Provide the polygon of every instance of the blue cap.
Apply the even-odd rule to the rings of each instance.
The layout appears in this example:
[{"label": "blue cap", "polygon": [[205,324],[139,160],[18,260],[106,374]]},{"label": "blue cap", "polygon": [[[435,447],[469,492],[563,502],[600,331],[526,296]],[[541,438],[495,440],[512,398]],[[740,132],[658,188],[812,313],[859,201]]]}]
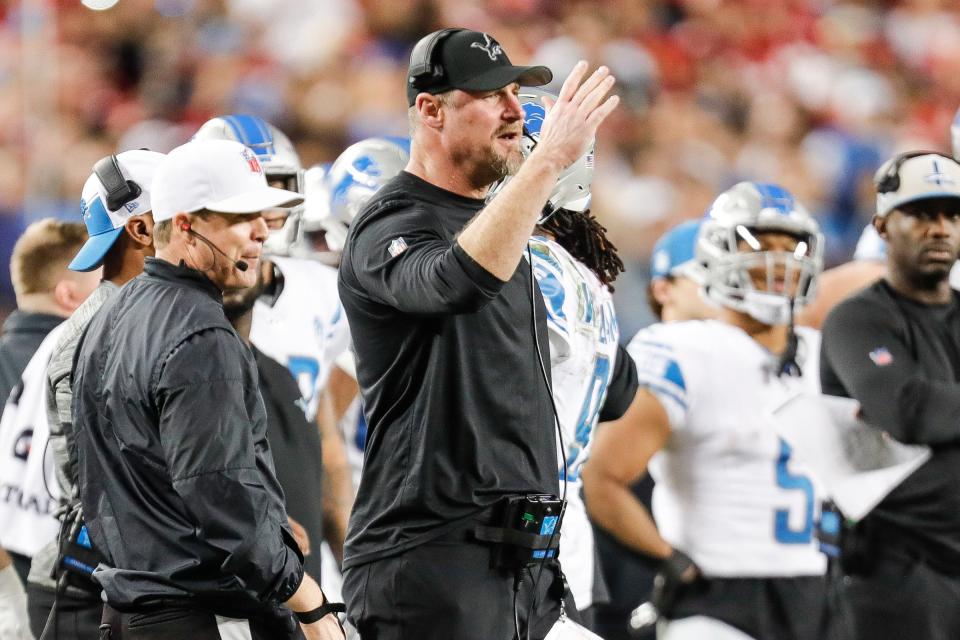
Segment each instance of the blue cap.
[{"label": "blue cap", "polygon": [[702,220],[697,219],[685,222],[675,226],[663,235],[655,244],[651,259],[650,270],[652,279],[664,278],[678,274],[678,270],[682,269],[694,264],[695,250],[698,235]]},{"label": "blue cap", "polygon": [[124,232],[124,225],[130,217],[151,211],[150,187],[154,171],[164,157],[163,154],[145,150],[132,150],[117,154],[116,158],[123,178],[137,184],[141,189],[140,195],[120,206],[117,210],[111,211],[107,209],[107,198],[106,189],[95,172],[85,182],[80,203],[80,208],[89,238],[67,267],[74,271],[92,271],[101,265],[104,258],[120,235]]}]

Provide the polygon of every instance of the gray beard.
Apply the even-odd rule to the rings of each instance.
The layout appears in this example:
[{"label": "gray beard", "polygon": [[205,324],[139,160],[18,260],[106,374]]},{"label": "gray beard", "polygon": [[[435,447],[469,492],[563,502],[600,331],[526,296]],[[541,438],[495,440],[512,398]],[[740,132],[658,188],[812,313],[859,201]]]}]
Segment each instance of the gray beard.
[{"label": "gray beard", "polygon": [[491,170],[496,176],[496,180],[500,180],[508,176],[514,175],[518,172],[523,160],[523,156],[519,152],[516,154],[510,154],[505,157],[499,156],[495,156],[490,164]]}]

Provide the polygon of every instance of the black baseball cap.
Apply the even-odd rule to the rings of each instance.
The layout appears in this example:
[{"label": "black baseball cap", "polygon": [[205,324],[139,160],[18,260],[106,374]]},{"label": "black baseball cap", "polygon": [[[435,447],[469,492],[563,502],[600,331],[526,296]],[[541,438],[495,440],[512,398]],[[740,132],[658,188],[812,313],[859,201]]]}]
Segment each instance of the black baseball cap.
[{"label": "black baseball cap", "polygon": [[[473,91],[494,91],[515,82],[532,87],[545,85],[552,81],[553,75],[547,66],[514,66],[498,42],[488,34],[464,29],[446,29],[428,34],[416,44],[412,52],[408,72],[407,87],[408,106],[413,106],[417,95],[422,92],[437,94],[453,89]],[[431,40],[435,40],[432,56],[430,50]]]}]

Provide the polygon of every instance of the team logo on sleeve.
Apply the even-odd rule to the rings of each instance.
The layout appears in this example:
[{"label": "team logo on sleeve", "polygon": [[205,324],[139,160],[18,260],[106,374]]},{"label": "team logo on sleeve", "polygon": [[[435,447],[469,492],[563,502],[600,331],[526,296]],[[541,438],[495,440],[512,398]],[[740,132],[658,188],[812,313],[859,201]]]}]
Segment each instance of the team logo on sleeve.
[{"label": "team logo on sleeve", "polygon": [[409,248],[403,237],[400,237],[393,240],[388,247],[388,251],[392,257],[397,257]]},{"label": "team logo on sleeve", "polygon": [[886,347],[879,347],[869,353],[869,357],[877,367],[884,367],[892,364],[894,359],[893,356]]}]

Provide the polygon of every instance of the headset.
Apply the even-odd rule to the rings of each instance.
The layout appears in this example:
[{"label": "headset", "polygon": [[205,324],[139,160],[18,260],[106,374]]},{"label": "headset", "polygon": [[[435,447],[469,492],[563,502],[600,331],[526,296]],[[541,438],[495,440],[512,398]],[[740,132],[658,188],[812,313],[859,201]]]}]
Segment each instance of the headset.
[{"label": "headset", "polygon": [[433,60],[436,50],[442,41],[453,34],[465,30],[458,28],[447,28],[435,32],[421,39],[415,46],[411,53],[408,80],[411,85],[419,90],[423,90],[445,77],[442,65],[434,64]]},{"label": "headset", "polygon": [[874,183],[876,190],[879,194],[894,192],[900,188],[900,179],[899,170],[906,161],[912,158],[927,155],[936,155],[955,162],[954,157],[935,151],[913,151],[899,154],[892,161],[884,172],[875,176]]},{"label": "headset", "polygon": [[134,181],[125,179],[121,171],[118,160],[116,155],[110,155],[94,163],[93,171],[103,186],[106,192],[106,202],[108,210],[115,211],[124,205],[139,197],[142,193],[141,187]]},{"label": "headset", "polygon": [[218,247],[211,241],[201,234],[193,230],[190,222],[183,222],[180,226],[181,230],[191,234],[204,242],[213,250],[224,256],[228,261],[232,263],[238,271],[243,272],[248,271],[249,265],[246,261],[240,260],[235,260]]}]

